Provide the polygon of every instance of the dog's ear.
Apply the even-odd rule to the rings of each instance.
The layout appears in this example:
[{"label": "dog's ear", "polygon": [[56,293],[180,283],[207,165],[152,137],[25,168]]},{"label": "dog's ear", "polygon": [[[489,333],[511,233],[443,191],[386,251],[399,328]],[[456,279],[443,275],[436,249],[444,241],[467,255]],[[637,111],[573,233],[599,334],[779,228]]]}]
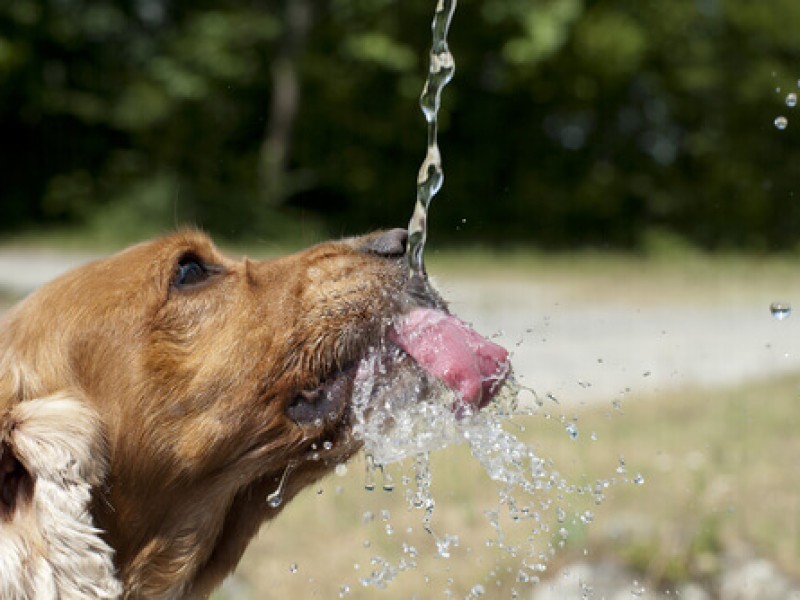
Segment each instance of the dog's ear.
[{"label": "dog's ear", "polygon": [[113,553],[93,523],[90,511],[91,493],[105,479],[107,455],[98,416],[77,394],[62,393],[46,397],[11,403],[0,415],[0,598],[117,598],[122,592],[114,572]]}]

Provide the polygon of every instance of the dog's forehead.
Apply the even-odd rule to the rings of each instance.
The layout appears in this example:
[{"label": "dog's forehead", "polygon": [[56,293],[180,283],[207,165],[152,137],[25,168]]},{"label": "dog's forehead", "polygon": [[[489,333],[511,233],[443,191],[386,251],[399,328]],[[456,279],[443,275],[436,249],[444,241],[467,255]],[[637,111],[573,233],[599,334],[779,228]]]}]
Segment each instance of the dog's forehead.
[{"label": "dog's forehead", "polygon": [[197,231],[189,230],[176,232],[166,236],[132,246],[99,262],[101,268],[87,275],[103,277],[104,273],[114,272],[114,280],[133,278],[143,281],[155,279],[160,280],[168,277],[175,269],[176,264],[183,256],[190,254],[207,263],[231,265],[234,261],[221,254],[207,234]]},{"label": "dog's forehead", "polygon": [[177,232],[133,247],[116,255],[123,260],[131,255],[138,254],[149,257],[154,260],[162,260],[169,261],[188,252],[194,253],[204,259],[221,259],[222,257],[209,236],[199,231],[187,230]]}]

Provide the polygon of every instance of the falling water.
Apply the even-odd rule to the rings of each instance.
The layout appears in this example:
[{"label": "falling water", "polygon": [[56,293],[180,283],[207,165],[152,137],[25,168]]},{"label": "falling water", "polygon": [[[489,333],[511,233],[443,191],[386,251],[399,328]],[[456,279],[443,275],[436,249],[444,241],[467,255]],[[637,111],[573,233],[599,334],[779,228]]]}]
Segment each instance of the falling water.
[{"label": "falling water", "polygon": [[292,472],[297,466],[296,462],[293,461],[288,463],[281,477],[275,490],[267,496],[267,504],[272,508],[275,509],[279,508],[283,503],[286,486],[287,481]]},{"label": "falling water", "polygon": [[[517,583],[536,583],[554,549],[548,527],[548,509],[557,510],[559,524],[569,519],[565,507],[569,495],[585,495],[600,504],[611,479],[580,485],[571,484],[531,447],[506,430],[513,417],[536,415],[536,408],[518,406],[519,388],[511,375],[490,405],[475,413],[457,414],[452,410],[458,399],[454,392],[441,382],[420,383],[424,378],[409,365],[399,348],[374,347],[365,359],[365,372],[374,375],[357,379],[353,394],[353,434],[365,447],[364,488],[371,493],[377,488],[376,473],[382,477],[384,491],[392,493],[396,486],[386,467],[413,457],[412,477],[402,476],[399,491],[409,510],[420,512],[421,526],[433,542],[437,559],[448,561],[460,543],[459,536],[438,531],[433,522],[436,503],[432,487],[431,452],[453,445],[464,444],[492,481],[498,485],[498,507],[485,512],[494,533],[487,545],[502,552],[497,564],[508,558],[518,562],[516,578]],[[442,89],[453,78],[455,63],[446,41],[457,0],[438,0],[432,26],[432,43],[428,76],[419,101],[428,126],[427,151],[418,174],[416,204],[409,226],[408,259],[411,279],[428,286],[423,256],[427,235],[427,217],[431,201],[443,185],[443,171],[437,139],[437,121]],[[404,540],[399,560],[372,555],[368,572],[358,578],[362,587],[386,588],[400,573],[416,568],[417,558],[423,551]],[[387,537],[396,533],[389,510],[381,510],[381,526]],[[591,511],[572,513],[572,526],[591,523],[594,515]],[[486,596],[485,585],[478,583],[471,587],[468,597]],[[564,425],[572,440],[578,437],[577,425],[572,421]],[[364,524],[375,523],[375,512],[364,512]],[[569,532],[562,527],[557,544],[562,548]],[[340,588],[340,598],[351,593],[349,583]],[[445,595],[451,598],[453,581],[449,578]],[[511,536],[503,528],[504,522],[515,526]],[[549,549],[539,548],[540,536]]]},{"label": "falling water", "polygon": [[427,144],[427,151],[417,178],[417,191],[415,208],[409,224],[408,257],[411,277],[425,282],[426,278],[423,255],[427,237],[427,222],[428,210],[432,199],[441,188],[444,178],[437,138],[438,134],[438,115],[442,90],[452,78],[455,70],[455,63],[447,43],[447,35],[456,5],[456,0],[438,0],[432,26],[432,43],[428,76],[420,97],[420,106],[428,125]]}]

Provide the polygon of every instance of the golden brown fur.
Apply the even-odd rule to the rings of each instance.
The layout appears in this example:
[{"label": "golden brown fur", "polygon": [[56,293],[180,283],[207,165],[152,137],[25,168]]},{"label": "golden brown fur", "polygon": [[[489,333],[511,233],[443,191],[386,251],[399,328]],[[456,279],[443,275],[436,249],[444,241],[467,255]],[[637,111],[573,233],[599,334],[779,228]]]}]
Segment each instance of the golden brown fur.
[{"label": "golden brown fur", "polygon": [[[280,512],[265,502],[290,463],[300,462],[288,479],[285,501],[358,449],[349,437],[345,409],[334,401],[322,419],[295,421],[287,415],[287,406],[328,378],[338,377],[381,336],[386,323],[398,310],[405,283],[405,269],[394,242],[375,236],[322,244],[301,253],[271,261],[232,260],[220,254],[203,234],[187,231],[138,246],[73,271],[43,287],[0,319],[0,464],[5,483],[0,523],[0,539],[16,531],[20,541],[0,543],[0,597],[49,597],[45,579],[63,597],[112,597],[119,592],[116,576],[128,598],[204,597],[233,569],[260,524]],[[51,565],[59,524],[36,517],[35,501],[49,505],[45,482],[53,482],[54,495],[67,501],[82,537],[75,542],[86,556],[75,564]],[[175,275],[181,264],[193,260],[210,268],[206,280],[179,286]],[[64,464],[52,473],[39,463],[47,439]],[[326,439],[335,443],[318,461],[303,460]],[[80,590],[88,574],[70,571],[93,569],[90,576],[103,591]],[[32,558],[20,561],[15,553],[28,552]],[[27,519],[37,519],[37,525],[22,527]]]}]

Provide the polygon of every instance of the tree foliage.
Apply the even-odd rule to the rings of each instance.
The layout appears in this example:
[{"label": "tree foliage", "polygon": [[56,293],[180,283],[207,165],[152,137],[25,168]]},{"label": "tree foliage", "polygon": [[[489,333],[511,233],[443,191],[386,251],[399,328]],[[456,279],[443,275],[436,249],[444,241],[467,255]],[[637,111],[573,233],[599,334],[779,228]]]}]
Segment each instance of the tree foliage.
[{"label": "tree foliage", "polygon": [[[269,238],[302,223],[320,224],[334,234],[405,224],[412,208],[416,171],[424,155],[425,127],[417,103],[427,59],[432,0],[304,0],[312,15],[306,36],[292,28],[292,0],[13,0],[0,6],[0,231],[52,224],[86,224],[148,231],[188,220],[225,236]],[[669,0],[485,0],[460,3],[450,35],[458,73],[444,94],[440,133],[447,182],[430,213],[436,236],[464,241],[525,242],[547,247],[601,246],[637,247],[674,235],[703,248],[794,249],[800,232],[799,115],[784,103],[787,93],[800,91],[800,4],[795,0]],[[288,67],[297,80],[297,95],[286,98],[278,72]],[[275,138],[282,146],[281,161],[268,162]],[[772,120],[784,113],[790,122],[785,131],[776,130]],[[295,104],[289,112],[274,109],[281,101]]]}]

